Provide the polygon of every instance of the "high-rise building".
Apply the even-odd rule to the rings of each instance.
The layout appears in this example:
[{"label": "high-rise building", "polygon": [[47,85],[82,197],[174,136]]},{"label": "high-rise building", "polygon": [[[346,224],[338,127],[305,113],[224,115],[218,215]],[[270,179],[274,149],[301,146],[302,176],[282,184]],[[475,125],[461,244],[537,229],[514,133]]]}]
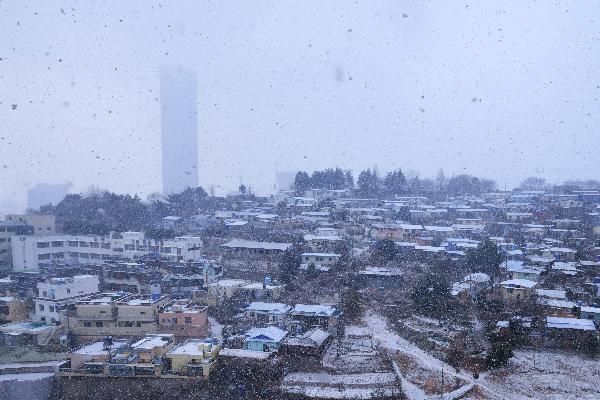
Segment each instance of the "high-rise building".
[{"label": "high-rise building", "polygon": [[39,183],[27,190],[27,207],[33,209],[37,209],[44,205],[50,204],[50,203],[55,205],[62,201],[69,192],[72,183],[60,184]]},{"label": "high-rise building", "polygon": [[170,66],[162,66],[160,73],[161,126],[163,189],[165,194],[181,192],[187,187],[198,187],[198,155],[197,132],[197,106],[196,77],[194,72],[180,67]]}]

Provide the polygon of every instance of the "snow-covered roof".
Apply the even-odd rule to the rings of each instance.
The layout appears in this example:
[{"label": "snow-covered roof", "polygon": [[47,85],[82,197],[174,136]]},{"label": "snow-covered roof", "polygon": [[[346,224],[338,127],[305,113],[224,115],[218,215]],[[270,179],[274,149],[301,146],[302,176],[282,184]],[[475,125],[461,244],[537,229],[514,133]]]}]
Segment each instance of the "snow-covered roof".
[{"label": "snow-covered roof", "polygon": [[472,273],[464,277],[463,281],[465,282],[469,282],[469,281],[481,283],[488,282],[490,281],[490,276],[487,274],[479,272],[475,273]]},{"label": "snow-covered roof", "polygon": [[525,279],[510,279],[512,280],[507,280],[500,283],[500,285],[504,286],[505,287],[519,287],[530,288],[534,287],[537,283],[537,282]]},{"label": "snow-covered roof", "polygon": [[204,347],[206,346],[210,348],[215,344],[215,340],[210,338],[206,339],[189,339],[170,350],[167,354],[179,355],[202,356],[204,353]]},{"label": "snow-covered roof", "polygon": [[312,257],[310,256],[319,257],[341,257],[341,254],[331,253],[302,253],[302,256],[305,257]]},{"label": "snow-covered roof", "polygon": [[173,334],[158,334],[156,335],[149,335],[132,344],[133,349],[147,350],[151,350],[157,347],[163,347],[168,344],[173,338]]},{"label": "snow-covered roof", "polygon": [[427,231],[440,232],[452,232],[455,230],[451,227],[441,226],[424,226],[424,229]]},{"label": "snow-covered roof", "polygon": [[277,314],[284,314],[290,311],[292,307],[286,304],[280,303],[255,302],[254,302],[252,302],[245,310],[263,312]]},{"label": "snow-covered roof", "polygon": [[535,291],[538,296],[551,298],[560,299],[566,299],[566,291],[562,290],[539,289],[538,289]]},{"label": "snow-covered roof", "polygon": [[246,358],[262,360],[268,359],[272,354],[269,352],[258,351],[241,349],[232,349],[226,348],[228,349],[221,349],[219,352],[219,356],[227,357]]},{"label": "snow-covered roof", "polygon": [[585,319],[568,318],[558,317],[547,317],[547,327],[557,329],[570,329],[592,331],[596,330],[593,320]]},{"label": "snow-covered roof", "polygon": [[457,282],[452,284],[452,288],[451,293],[452,296],[456,296],[462,292],[465,291],[469,290],[471,287],[471,285],[467,283],[461,282]]},{"label": "snow-covered roof", "polygon": [[[105,349],[104,342],[99,340],[98,342],[94,342],[84,346],[72,352],[75,354],[84,355],[97,355],[108,354],[108,349]],[[111,348],[113,351],[122,347],[128,343],[125,341],[114,341]]]},{"label": "snow-covered roof", "polygon": [[399,227],[404,230],[422,230],[424,229],[422,225],[410,224],[399,224]]},{"label": "snow-covered roof", "polygon": [[307,241],[340,241],[342,240],[339,236],[325,235],[305,234],[304,236],[304,240]]},{"label": "snow-covered roof", "polygon": [[545,298],[542,297],[537,300],[537,304],[545,305],[550,307],[557,308],[571,309],[575,307],[575,303],[570,301],[557,299]]},{"label": "snow-covered roof", "polygon": [[331,335],[327,332],[318,328],[316,328],[308,331],[301,335],[302,336],[288,337],[286,340],[286,344],[297,346],[316,347],[320,347]]},{"label": "snow-covered roof", "polygon": [[581,308],[581,312],[583,312],[595,314],[600,314],[600,307],[594,307],[582,306]]},{"label": "snow-covered roof", "polygon": [[312,315],[319,316],[330,316],[334,315],[339,312],[336,308],[328,305],[314,305],[298,304],[292,309],[292,314]]},{"label": "snow-covered roof", "polygon": [[403,273],[400,269],[394,268],[394,269],[382,267],[372,267],[368,266],[364,270],[357,272],[361,275],[380,276],[399,276],[403,274]]},{"label": "snow-covered roof", "polygon": [[276,342],[276,343],[280,342],[284,339],[287,334],[287,331],[281,329],[273,326],[270,326],[265,328],[252,328],[247,332],[245,334],[246,340],[250,339],[255,341]]},{"label": "snow-covered roof", "polygon": [[234,239],[220,246],[222,247],[235,248],[255,249],[272,250],[277,250],[284,251],[293,245],[290,243],[265,242],[240,239]]}]

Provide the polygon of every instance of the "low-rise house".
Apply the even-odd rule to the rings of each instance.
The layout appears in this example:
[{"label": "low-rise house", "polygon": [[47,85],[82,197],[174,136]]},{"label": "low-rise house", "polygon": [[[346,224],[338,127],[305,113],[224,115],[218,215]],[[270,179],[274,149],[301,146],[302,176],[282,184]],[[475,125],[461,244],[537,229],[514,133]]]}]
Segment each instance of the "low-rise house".
[{"label": "low-rise house", "polygon": [[163,373],[191,376],[202,376],[207,379],[210,373],[214,367],[216,359],[221,348],[221,344],[215,338],[207,338],[203,339],[189,339],[182,343],[177,345],[164,355],[163,360]]},{"label": "low-rise house", "polygon": [[391,288],[397,288],[403,283],[403,273],[401,269],[397,268],[377,267],[368,266],[363,270],[359,271],[355,278],[361,286],[368,286],[382,288],[390,287]]},{"label": "low-rise house", "polygon": [[478,272],[476,273],[472,273],[464,277],[462,281],[454,283],[452,286],[451,294],[454,296],[465,296],[464,299],[472,298],[478,293],[490,287],[490,276],[484,273]]},{"label": "low-rise house", "polygon": [[490,275],[480,272],[475,272],[477,273],[472,273],[468,275],[463,278],[463,282],[468,284],[472,287],[474,287],[477,292],[488,288],[490,284],[491,280]]},{"label": "low-rise house", "polygon": [[253,254],[273,255],[280,254],[292,246],[292,243],[265,242],[242,239],[234,239],[220,246],[230,255],[238,255],[243,256]]},{"label": "low-rise house", "polygon": [[159,331],[163,333],[171,333],[178,337],[201,337],[206,335],[209,330],[209,325],[207,312],[208,306],[195,304],[186,300],[181,301],[173,301],[158,309],[158,319]]},{"label": "low-rise house", "polygon": [[273,326],[270,326],[265,328],[253,328],[245,333],[244,345],[244,349],[255,351],[274,352],[278,351],[288,333],[286,331]]},{"label": "low-rise house", "polygon": [[546,318],[545,337],[548,342],[554,346],[579,349],[586,343],[591,336],[597,336],[597,331],[593,320],[588,319],[584,319],[557,317],[550,316]]},{"label": "low-rise house", "polygon": [[580,307],[580,318],[582,319],[586,319],[593,320],[596,324],[600,324],[600,307],[581,306],[583,307]]},{"label": "low-rise house", "polygon": [[0,346],[14,346],[33,345],[46,346],[53,342],[64,331],[62,327],[58,327],[51,325],[41,325],[38,323],[34,323],[27,321],[23,321],[1,325],[0,326]]},{"label": "low-rise house", "polygon": [[506,300],[515,300],[524,299],[530,297],[534,293],[532,289],[536,286],[537,282],[524,279],[513,279],[500,282],[501,294],[502,298]]},{"label": "low-rise house", "polygon": [[552,247],[547,249],[542,252],[542,256],[549,259],[553,259],[557,261],[564,261],[571,262],[576,260],[577,251],[569,248]]},{"label": "low-rise house", "polygon": [[160,308],[169,302],[169,298],[165,296],[155,298],[142,296],[132,296],[128,294],[114,293],[108,293],[95,296],[75,303],[73,310],[69,310],[68,323],[70,332],[80,337],[127,336],[142,336],[153,333],[157,333],[159,328],[159,321],[158,314]]},{"label": "low-rise house", "polygon": [[540,276],[546,271],[544,267],[526,265],[520,264],[522,265],[516,265],[508,266],[507,271],[511,279],[524,279],[538,282],[540,280]]},{"label": "low-rise house", "polygon": [[281,303],[252,302],[245,310],[246,318],[258,324],[269,324],[282,326],[286,323],[287,317],[292,308],[291,306]]},{"label": "low-rise house", "polygon": [[22,299],[12,296],[4,296],[0,298],[0,324],[7,323],[11,323],[24,321],[28,319],[28,311],[26,302]]},{"label": "low-rise house", "polygon": [[38,283],[38,297],[34,300],[35,308],[33,321],[47,324],[59,324],[61,312],[67,304],[74,302],[78,298],[99,292],[99,277],[92,275],[78,275],[73,277],[59,278],[52,278],[45,282]]},{"label": "low-rise house", "polygon": [[337,308],[327,305],[314,305],[298,304],[290,311],[290,320],[288,323],[288,329],[292,332],[306,331],[316,327],[319,327],[329,332],[337,330],[341,313]]},{"label": "low-rise house", "polygon": [[404,231],[400,225],[394,224],[373,224],[370,229],[370,235],[372,239],[379,240],[383,240],[385,239],[395,241],[399,241],[403,240],[404,236]]},{"label": "low-rise house", "polygon": [[126,341],[117,340],[112,342],[100,341],[86,344],[75,350],[69,353],[70,363],[70,367],[72,370],[76,370],[80,369],[88,373],[104,373],[104,364],[109,361],[114,353],[127,345]]},{"label": "low-rise house", "polygon": [[311,356],[320,357],[324,352],[332,338],[331,334],[319,328],[314,328],[300,335],[294,336],[288,336],[283,343],[282,351],[285,355],[292,356]]},{"label": "low-rise house", "polygon": [[285,290],[285,285],[281,285],[273,282],[270,278],[266,277],[263,282],[253,282],[240,279],[227,279],[219,280],[208,285],[208,300],[210,305],[218,305],[230,299],[234,296],[243,293],[246,298],[251,300],[258,299],[270,299],[274,300],[278,299]]},{"label": "low-rise house", "polygon": [[331,253],[302,253],[301,258],[302,266],[306,267],[311,264],[315,265],[315,267],[326,267],[326,268],[334,266],[338,262],[341,257],[341,254]]},{"label": "low-rise house", "polygon": [[576,267],[577,264],[574,262],[555,262],[552,266],[551,268],[551,272],[555,274],[559,274],[571,276],[575,276],[576,275],[580,272]]},{"label": "low-rise house", "polygon": [[110,360],[108,364],[108,374],[111,376],[123,377],[142,376],[160,376],[162,367],[161,362],[162,356],[170,350],[174,345],[174,336],[171,334],[150,334],[135,342],[129,346],[121,348]]},{"label": "low-rise house", "polygon": [[578,313],[575,302],[570,301],[561,299],[557,299],[544,297],[538,297],[537,302],[543,309],[546,316],[569,317],[575,317]]}]

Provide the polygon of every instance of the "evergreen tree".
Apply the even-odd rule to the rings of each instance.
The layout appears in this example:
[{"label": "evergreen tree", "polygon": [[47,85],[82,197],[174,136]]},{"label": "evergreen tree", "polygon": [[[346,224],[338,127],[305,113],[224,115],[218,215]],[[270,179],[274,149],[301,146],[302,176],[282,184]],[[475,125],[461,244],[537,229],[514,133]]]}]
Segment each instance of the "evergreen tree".
[{"label": "evergreen tree", "polygon": [[351,322],[355,321],[362,316],[363,308],[363,300],[361,294],[357,290],[353,288],[349,288],[342,293],[341,306],[342,311],[347,321]]},{"label": "evergreen tree", "polygon": [[387,193],[393,195],[399,195],[405,193],[406,189],[406,179],[401,169],[396,170],[392,171],[387,174],[384,180],[384,186]]},{"label": "evergreen tree", "polygon": [[310,188],[310,186],[311,180],[307,172],[302,171],[298,171],[296,175],[294,185],[295,189],[298,194],[304,194],[304,192]]},{"label": "evergreen tree", "polygon": [[284,253],[280,262],[279,269],[280,278],[283,283],[289,285],[293,284],[294,280],[298,273],[300,267],[301,261],[301,254],[297,246],[292,246],[291,248],[287,249]]}]

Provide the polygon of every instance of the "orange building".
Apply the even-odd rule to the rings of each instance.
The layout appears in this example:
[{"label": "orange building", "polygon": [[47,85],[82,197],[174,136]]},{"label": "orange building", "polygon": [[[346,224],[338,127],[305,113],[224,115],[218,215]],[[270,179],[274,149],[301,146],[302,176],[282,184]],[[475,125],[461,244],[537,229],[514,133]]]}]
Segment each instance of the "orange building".
[{"label": "orange building", "polygon": [[188,301],[175,301],[166,305],[159,310],[159,331],[162,333],[169,333],[173,334],[177,337],[205,337],[209,331],[209,324],[207,312],[208,306],[195,304]]}]

